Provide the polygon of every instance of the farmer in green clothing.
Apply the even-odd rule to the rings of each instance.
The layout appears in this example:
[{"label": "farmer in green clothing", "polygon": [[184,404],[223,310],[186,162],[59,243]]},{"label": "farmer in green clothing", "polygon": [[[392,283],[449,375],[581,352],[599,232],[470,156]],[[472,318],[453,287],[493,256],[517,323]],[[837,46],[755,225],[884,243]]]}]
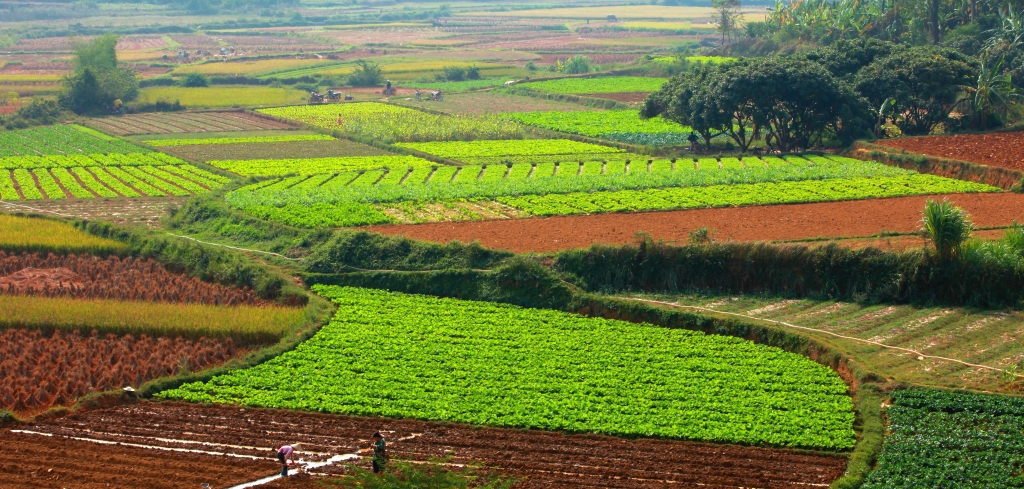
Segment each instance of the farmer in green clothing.
[{"label": "farmer in green clothing", "polygon": [[374,473],[383,473],[388,459],[388,456],[386,452],[386,441],[379,432],[375,432],[372,436],[373,440],[373,448],[372,467]]}]

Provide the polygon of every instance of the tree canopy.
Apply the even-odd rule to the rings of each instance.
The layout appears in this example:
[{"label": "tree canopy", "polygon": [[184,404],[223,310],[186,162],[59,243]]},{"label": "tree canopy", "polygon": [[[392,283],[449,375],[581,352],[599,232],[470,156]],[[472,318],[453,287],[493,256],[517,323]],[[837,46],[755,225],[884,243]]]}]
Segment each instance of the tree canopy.
[{"label": "tree canopy", "polygon": [[76,40],[72,44],[74,51],[74,72],[64,79],[64,89],[58,99],[61,106],[78,114],[103,112],[113,107],[115,100],[128,102],[137,98],[139,89],[137,80],[134,72],[118,65],[116,54],[117,35],[107,34],[86,42]]}]

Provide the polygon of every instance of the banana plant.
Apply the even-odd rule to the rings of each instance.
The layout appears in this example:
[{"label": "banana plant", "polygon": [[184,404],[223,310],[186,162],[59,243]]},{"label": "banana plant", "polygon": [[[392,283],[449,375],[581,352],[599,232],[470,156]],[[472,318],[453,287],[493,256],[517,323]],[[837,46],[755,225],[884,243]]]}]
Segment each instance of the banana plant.
[{"label": "banana plant", "polygon": [[1002,73],[1002,67],[1005,57],[1001,56],[993,66],[989,66],[987,58],[989,53],[986,51],[982,56],[980,71],[974,85],[965,87],[975,114],[975,129],[985,129],[988,124],[988,115],[994,111],[1000,111],[1004,114],[1009,110],[1010,106],[1016,104],[1016,99],[1020,97],[1018,89],[1013,85],[1011,75]]},{"label": "banana plant", "polygon": [[885,123],[892,111],[896,103],[896,99],[893,97],[888,97],[876,111],[877,120],[876,118],[875,133],[876,139],[880,139],[883,135]]}]

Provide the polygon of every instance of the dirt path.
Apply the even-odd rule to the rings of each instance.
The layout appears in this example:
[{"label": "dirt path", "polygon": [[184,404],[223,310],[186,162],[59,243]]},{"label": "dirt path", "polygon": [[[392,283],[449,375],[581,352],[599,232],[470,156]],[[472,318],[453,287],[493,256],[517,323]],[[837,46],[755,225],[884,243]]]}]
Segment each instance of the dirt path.
[{"label": "dirt path", "polygon": [[[757,487],[825,487],[845,471],[845,457],[817,455],[797,451],[661,440],[633,440],[587,435],[573,435],[531,430],[510,430],[404,420],[349,417],[286,411],[172,403],[142,402],[108,409],[76,413],[64,418],[41,422],[23,429],[55,435],[52,439],[40,434],[11,436],[3,431],[2,438],[16,443],[8,448],[17,452],[24,441],[55,440],[61,436],[223,454],[215,467],[213,455],[195,455],[209,474],[223,467],[249,471],[248,481],[267,475],[274,465],[252,465],[252,457],[270,460],[272,446],[283,443],[302,443],[296,457],[301,461],[324,461],[337,454],[356,453],[370,445],[369,435],[378,430],[392,441],[392,456],[422,461],[432,457],[451,457],[451,463],[479,462],[522,478],[516,488],[567,488],[600,487],[628,488],[693,487],[722,488]],[[342,465],[329,465],[314,473],[280,480],[263,487],[317,487],[316,479],[345,470]],[[89,448],[67,451],[66,473],[92,472],[92,454]],[[155,460],[145,465],[151,476],[172,480],[190,469]],[[142,448],[120,448],[134,457],[175,458],[177,452]],[[45,471],[46,464],[32,457],[19,461],[20,471]],[[365,457],[358,464],[369,465]]]},{"label": "dirt path", "polygon": [[[519,252],[547,252],[586,247],[595,242],[614,244],[633,242],[637,231],[648,232],[658,239],[683,243],[691,230],[707,227],[715,231],[715,238],[719,240],[750,241],[760,240],[771,241],[806,239],[822,237],[865,237],[889,231],[912,232],[919,228],[922,208],[930,197],[916,196],[884,199],[823,203],[707,209],[641,213],[625,213],[493,221],[458,222],[379,226],[366,228],[376,232],[438,242],[479,240],[485,246]],[[967,194],[944,196],[969,211],[977,227],[1009,226],[1015,220],[1024,222],[1024,194]]]},{"label": "dirt path", "polygon": [[889,140],[879,140],[877,144],[917,153],[966,161],[1024,171],[1024,152],[1021,148],[1024,144],[1024,131],[982,134],[904,138]]}]

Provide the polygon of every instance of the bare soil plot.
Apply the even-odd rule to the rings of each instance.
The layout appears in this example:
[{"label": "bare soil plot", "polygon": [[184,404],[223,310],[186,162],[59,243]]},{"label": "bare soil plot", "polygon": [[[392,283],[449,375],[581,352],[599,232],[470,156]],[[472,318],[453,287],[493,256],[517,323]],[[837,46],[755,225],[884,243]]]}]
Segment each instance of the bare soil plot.
[{"label": "bare soil plot", "polygon": [[197,161],[291,158],[299,157],[308,158],[354,156],[377,156],[392,155],[392,153],[364,144],[347,140],[335,140],[333,141],[300,141],[224,144],[208,144],[161,147],[162,151],[187,159]]},{"label": "bare soil plot", "polygon": [[[718,240],[755,241],[773,241],[818,238],[864,237],[892,231],[907,233],[916,231],[920,226],[921,212],[927,200],[934,197],[915,196],[907,197],[840,202],[690,210],[659,212],[609,214],[544,218],[374,226],[366,229],[376,232],[444,243],[454,240],[465,242],[478,240],[485,246],[521,252],[547,252],[586,247],[593,243],[621,244],[634,242],[636,233],[642,231],[650,233],[654,238],[684,243],[692,230],[704,227],[712,228]],[[962,194],[942,196],[966,209],[978,227],[998,227],[1011,225],[1015,221],[1024,222],[1024,195],[1009,193],[995,194]]]},{"label": "bare soil plot", "polygon": [[876,144],[917,153],[1018,170],[1024,170],[1024,131],[1013,132],[961,135],[906,138],[876,141]]},{"label": "bare soil plot", "polygon": [[152,227],[158,227],[160,217],[166,214],[169,207],[182,205],[190,197],[143,197],[136,198],[35,200],[28,203],[15,202],[10,205],[0,206],[5,211],[11,212],[18,211],[22,212],[31,211],[46,213],[56,213],[60,215],[123,224],[142,224]]},{"label": "bare soil plot", "polygon": [[232,111],[223,112],[180,112],[135,114],[122,116],[90,119],[86,124],[91,127],[111,134],[122,135],[147,134],[186,133],[241,131],[282,129],[291,129],[291,125],[255,116],[244,112]]},{"label": "bare soil plot", "polygon": [[614,100],[625,103],[636,104],[643,102],[644,100],[649,94],[645,92],[628,92],[624,93],[605,93],[585,94],[581,94],[581,96]]},{"label": "bare soil plot", "polygon": [[8,447],[21,455],[17,458],[7,457],[0,461],[0,469],[4,474],[3,486],[13,488],[47,488],[73,487],[77,489],[101,489],[131,487],[162,489],[199,488],[205,483],[213,487],[223,487],[247,481],[253,473],[271,472],[280,465],[268,460],[239,459],[213,455],[140,449],[126,446],[106,445],[64,438],[22,434],[5,431],[0,436]]},{"label": "bare soil plot", "polygon": [[[306,461],[321,461],[336,455],[355,454],[360,465],[368,465],[370,434],[380,430],[390,442],[392,456],[420,460],[447,455],[453,457],[452,463],[478,462],[521,477],[520,488],[614,487],[619,488],[702,487],[719,488],[762,487],[786,488],[828,484],[844,472],[846,457],[782,450],[663,440],[631,440],[585,435],[572,435],[530,430],[509,430],[391,419],[347,417],[287,411],[173,403],[141,402],[108,409],[76,413],[61,419],[40,422],[24,429],[40,433],[105,441],[232,454],[231,461],[251,457],[271,457],[270,449],[280,443],[302,443],[297,457]],[[300,477],[271,487],[311,487],[316,477]],[[314,475],[342,473],[343,467],[331,465],[315,470]],[[165,471],[159,463],[149,467],[155,475]],[[270,474],[253,470],[252,480]],[[156,451],[139,448],[140,454]]]}]

